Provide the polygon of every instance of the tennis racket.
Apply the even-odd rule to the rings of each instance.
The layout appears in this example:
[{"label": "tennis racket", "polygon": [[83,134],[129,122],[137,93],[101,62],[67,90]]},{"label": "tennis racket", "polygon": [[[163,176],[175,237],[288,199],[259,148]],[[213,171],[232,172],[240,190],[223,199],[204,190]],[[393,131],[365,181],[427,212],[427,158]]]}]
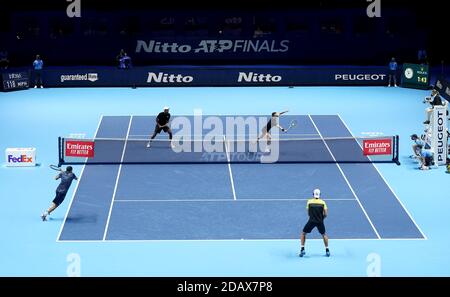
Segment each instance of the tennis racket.
[{"label": "tennis racket", "polygon": [[55,165],[49,165],[49,167],[53,170],[57,171],[61,171],[63,170],[59,167]]},{"label": "tennis racket", "polygon": [[296,127],[298,124],[297,120],[292,120],[289,125],[289,127],[284,130],[284,132],[288,132],[291,128]]}]

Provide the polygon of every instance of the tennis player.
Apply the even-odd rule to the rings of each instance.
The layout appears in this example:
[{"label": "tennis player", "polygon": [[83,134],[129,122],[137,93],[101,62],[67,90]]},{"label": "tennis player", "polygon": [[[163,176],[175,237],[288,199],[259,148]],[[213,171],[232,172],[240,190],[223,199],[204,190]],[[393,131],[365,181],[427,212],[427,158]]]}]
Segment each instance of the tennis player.
[{"label": "tennis player", "polygon": [[[159,113],[157,117],[156,118],[156,124],[153,135],[152,135],[150,140],[147,144],[147,148],[151,148],[152,141],[156,136],[158,134],[162,132],[160,131],[163,131],[169,134],[169,139],[172,140],[173,135],[169,125],[171,115],[170,115],[169,111],[169,107],[164,107],[163,112]],[[170,147],[174,147],[171,141],[170,140],[169,142]]]},{"label": "tennis player", "polygon": [[73,180],[78,180],[77,176],[71,171],[73,170],[71,166],[67,166],[66,171],[61,170],[55,178],[55,180],[61,179],[60,183],[57,188],[56,191],[56,195],[49,209],[42,214],[41,217],[43,221],[46,221],[48,216],[63,202],[69,189],[71,185]]},{"label": "tennis player", "polygon": [[313,199],[309,199],[307,203],[307,208],[309,219],[303,229],[303,232],[301,236],[301,250],[299,256],[302,257],[305,255],[305,248],[306,234],[310,234],[313,229],[317,227],[318,231],[322,235],[324,243],[326,250],[326,256],[329,257],[330,253],[328,246],[328,236],[326,235],[326,231],[324,221],[328,214],[328,209],[326,203],[320,198],[321,194],[320,189],[315,189],[313,192]]},{"label": "tennis player", "polygon": [[258,137],[257,141],[264,138],[267,140],[267,145],[271,145],[271,132],[270,132],[273,127],[278,127],[281,131],[285,132],[286,130],[282,127],[279,124],[279,117],[284,114],[288,112],[289,111],[284,111],[282,112],[273,112],[271,116],[271,118],[267,123],[262,130],[262,133],[260,137]]},{"label": "tennis player", "polygon": [[[284,114],[288,112],[289,111],[284,111],[282,112],[273,112],[271,116],[271,118],[266,125],[262,130],[262,132],[261,136],[257,138],[258,142],[261,139],[265,138],[267,141],[267,145],[271,145],[271,130],[274,126],[275,127],[279,128],[282,132],[286,131],[284,128],[279,125],[279,117]],[[266,152],[270,151],[267,147]]]}]

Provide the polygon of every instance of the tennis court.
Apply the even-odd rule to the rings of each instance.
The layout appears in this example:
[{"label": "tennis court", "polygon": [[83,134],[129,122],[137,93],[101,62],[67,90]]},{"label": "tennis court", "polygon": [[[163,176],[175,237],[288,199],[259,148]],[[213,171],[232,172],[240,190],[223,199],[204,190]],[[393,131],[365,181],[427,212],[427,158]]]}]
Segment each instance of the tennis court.
[{"label": "tennis court", "polygon": [[[448,32],[448,12],[437,5],[418,5],[381,1],[220,1],[201,3],[194,0],[173,2],[128,1],[124,4],[101,1],[40,1],[7,1],[0,12],[0,146],[3,161],[0,165],[0,276],[173,277],[176,282],[185,282],[179,292],[190,293],[183,277],[193,278],[201,286],[201,277],[301,277],[299,284],[304,285],[303,277],[420,276],[450,276],[448,215],[450,164],[450,111],[450,55],[437,40]],[[166,287],[172,294],[179,287]],[[272,293],[280,293],[278,284]]]},{"label": "tennis court", "polygon": [[[331,163],[250,164],[226,162],[222,164],[121,164],[128,159],[138,160],[148,154],[148,149],[136,150],[132,141],[151,134],[155,118],[150,116],[101,116],[94,138],[125,139],[118,142],[106,143],[96,151],[96,159],[114,161],[118,164],[83,166],[80,179],[58,237],[58,241],[84,241],[219,240],[297,240],[303,223],[307,221],[306,202],[314,188],[320,187],[333,215],[327,220],[327,232],[332,239],[423,239],[423,234],[376,167],[371,163]],[[296,119],[299,125],[280,137],[286,140],[286,145],[300,155],[311,151],[324,160],[340,160],[352,154],[357,161],[362,149],[356,141],[336,142],[327,139],[353,136],[339,115],[291,115],[282,117],[281,125]],[[294,136],[319,139],[313,147],[302,147],[303,142],[288,139]],[[151,149],[153,154],[164,158],[168,148],[157,147]],[[168,137],[162,134],[159,138]]]}]

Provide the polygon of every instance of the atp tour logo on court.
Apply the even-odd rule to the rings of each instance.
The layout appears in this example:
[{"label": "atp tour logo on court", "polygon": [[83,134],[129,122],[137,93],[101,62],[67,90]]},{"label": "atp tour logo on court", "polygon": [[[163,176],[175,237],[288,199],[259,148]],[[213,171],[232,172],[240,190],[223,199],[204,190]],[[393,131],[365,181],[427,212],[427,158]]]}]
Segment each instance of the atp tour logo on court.
[{"label": "atp tour logo on court", "polygon": [[[220,117],[216,116],[208,116],[203,118],[202,109],[194,109],[194,118],[180,116],[173,119],[170,127],[176,131],[173,135],[172,146],[173,153],[201,153],[201,162],[249,162],[272,163],[279,161],[280,153],[279,143],[280,143],[279,129],[277,128],[270,130],[270,142],[266,134],[260,134],[271,118],[263,117],[237,117],[227,116],[224,120]],[[258,136],[262,137],[260,140]]]},{"label": "atp tour logo on court", "polygon": [[95,143],[92,141],[79,141],[68,140],[65,144],[65,155],[69,157],[85,157],[90,158],[94,157],[94,151]]},{"label": "atp tour logo on court", "polygon": [[392,140],[390,139],[379,139],[377,140],[363,140],[363,152],[364,156],[373,155],[391,155],[392,153]]}]

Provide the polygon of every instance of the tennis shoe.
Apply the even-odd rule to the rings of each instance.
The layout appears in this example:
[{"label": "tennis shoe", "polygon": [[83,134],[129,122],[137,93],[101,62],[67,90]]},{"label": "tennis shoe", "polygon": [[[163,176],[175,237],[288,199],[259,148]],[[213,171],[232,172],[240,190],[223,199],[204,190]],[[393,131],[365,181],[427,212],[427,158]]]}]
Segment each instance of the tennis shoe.
[{"label": "tennis shoe", "polygon": [[299,257],[303,257],[305,254],[305,250],[301,250],[299,256]]},{"label": "tennis shoe", "polygon": [[47,214],[45,213],[44,212],[41,216],[42,221],[47,221]]},{"label": "tennis shoe", "polygon": [[148,142],[146,146],[148,148],[152,147],[151,146],[151,142]]},{"label": "tennis shoe", "polygon": [[327,248],[326,253],[326,257],[330,257],[330,255],[331,255],[329,250]]}]

